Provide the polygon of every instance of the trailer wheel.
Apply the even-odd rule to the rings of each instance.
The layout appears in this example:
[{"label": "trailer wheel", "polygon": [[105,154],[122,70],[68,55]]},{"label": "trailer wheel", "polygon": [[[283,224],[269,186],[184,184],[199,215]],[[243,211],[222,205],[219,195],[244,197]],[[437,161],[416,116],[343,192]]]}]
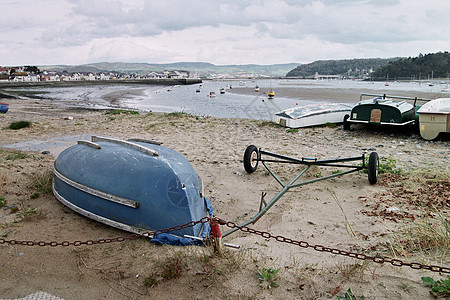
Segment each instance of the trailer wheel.
[{"label": "trailer wheel", "polygon": [[376,184],[378,179],[378,178],[379,158],[377,152],[372,152],[369,157],[368,168],[368,179],[370,184]]},{"label": "trailer wheel", "polygon": [[257,170],[258,162],[258,157],[259,155],[257,147],[253,145],[249,145],[246,149],[244,154],[244,158],[243,162],[245,171],[248,173],[252,173]]},{"label": "trailer wheel", "polygon": [[346,130],[350,130],[350,122],[348,122],[348,120],[350,116],[349,115],[345,115],[343,121],[343,129]]}]

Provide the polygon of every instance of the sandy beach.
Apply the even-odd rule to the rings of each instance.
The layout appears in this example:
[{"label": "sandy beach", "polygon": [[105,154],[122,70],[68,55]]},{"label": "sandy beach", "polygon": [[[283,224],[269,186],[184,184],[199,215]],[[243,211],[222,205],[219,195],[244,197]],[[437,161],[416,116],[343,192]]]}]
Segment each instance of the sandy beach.
[{"label": "sandy beach", "polygon": [[[262,192],[267,193],[265,199],[271,199],[280,189],[280,185],[261,167],[251,175],[244,171],[242,161],[246,147],[252,144],[265,150],[294,157],[337,158],[355,156],[374,151],[385,161],[395,161],[394,173],[380,173],[378,184],[370,185],[366,174],[358,172],[306,185],[287,193],[252,228],[311,244],[431,265],[450,267],[450,257],[447,253],[412,250],[402,241],[403,251],[391,252],[392,240],[404,241],[401,231],[425,222],[439,224],[440,216],[448,221],[450,214],[450,144],[448,138],[426,141],[416,134],[367,128],[344,132],[342,126],[305,128],[291,133],[266,121],[191,116],[186,114],[112,114],[107,111],[70,108],[42,100],[0,99],[10,104],[9,112],[0,116],[0,194],[6,203],[0,210],[0,237],[4,240],[49,241],[82,241],[131,235],[79,215],[61,204],[52,194],[40,191],[35,182],[51,171],[54,160],[61,151],[88,135],[100,135],[119,139],[140,138],[155,140],[183,154],[192,164],[203,181],[206,197],[210,197],[216,217],[240,224],[257,213]],[[371,262],[301,247],[248,233],[236,232],[224,238],[225,242],[240,245],[240,249],[226,248],[223,258],[214,255],[211,247],[182,247],[154,245],[144,238],[91,246],[47,247],[0,244],[0,299],[21,298],[40,291],[65,299],[336,299],[350,288],[356,298],[373,299],[433,299],[420,277],[427,276],[440,280],[447,274]],[[279,269],[277,287],[262,286],[256,274],[263,268]],[[301,169],[294,165],[274,166],[282,180],[289,182]],[[355,96],[353,91],[339,92],[322,89],[323,95],[316,95],[315,99],[339,98],[344,100]],[[334,173],[335,169],[316,167],[306,172],[304,181]],[[176,278],[161,277],[164,267],[180,261],[180,272]],[[30,120],[31,127],[14,130],[7,128],[13,121]],[[144,285],[145,278],[156,278],[154,287]],[[287,88],[276,92],[280,94],[293,92]],[[221,232],[229,230],[224,224]]]},{"label": "sandy beach", "polygon": [[[435,93],[401,90],[394,90],[391,88],[382,88],[374,92],[374,90],[366,87],[351,88],[345,89],[337,89],[332,87],[328,88],[310,88],[315,86],[314,81],[305,83],[301,81],[293,81],[284,83],[282,88],[275,89],[276,97],[292,98],[292,99],[321,101],[328,102],[356,103],[360,98],[360,93],[384,95],[382,94],[409,97],[414,97],[428,99],[432,98],[447,97],[445,93]],[[238,86],[229,91],[235,93],[251,95],[255,95],[254,88],[242,87]],[[269,89],[261,89],[260,94],[266,95]]]}]

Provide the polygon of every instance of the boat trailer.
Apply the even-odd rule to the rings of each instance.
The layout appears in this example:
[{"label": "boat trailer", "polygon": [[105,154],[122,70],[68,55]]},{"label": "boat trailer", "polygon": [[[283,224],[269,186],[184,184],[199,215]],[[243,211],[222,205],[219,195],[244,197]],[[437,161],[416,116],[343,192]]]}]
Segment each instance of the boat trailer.
[{"label": "boat trailer", "polygon": [[[366,163],[366,156],[364,153],[360,156],[341,158],[322,160],[315,158],[311,158],[303,157],[299,159],[266,151],[251,144],[245,149],[243,162],[245,171],[250,174],[256,171],[260,162],[273,178],[280,184],[282,188],[270,201],[266,202],[263,195],[260,202],[259,212],[252,218],[238,226],[246,226],[250,224],[255,224],[282,196],[291,189],[302,186],[307,184],[329,179],[362,170],[367,170],[368,178],[369,183],[373,185],[378,181],[378,177],[379,157],[377,152],[371,152],[369,156],[368,163]],[[272,168],[270,168],[269,163],[294,164],[305,166],[292,180],[287,183],[284,182],[277,176]],[[297,182],[302,175],[313,166],[322,166],[344,168],[348,170],[320,177],[314,179]],[[222,234],[224,237],[240,229],[236,227]],[[349,162],[359,161],[361,163],[356,165]]]}]

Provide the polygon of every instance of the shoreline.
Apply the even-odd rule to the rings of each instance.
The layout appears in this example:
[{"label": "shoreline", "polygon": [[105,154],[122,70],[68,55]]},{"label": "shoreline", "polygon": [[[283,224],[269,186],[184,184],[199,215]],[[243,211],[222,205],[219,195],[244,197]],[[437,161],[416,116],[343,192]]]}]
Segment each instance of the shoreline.
[{"label": "shoreline", "polygon": [[202,79],[188,78],[181,79],[171,78],[160,78],[158,79],[141,79],[119,80],[95,80],[90,81],[86,80],[82,81],[50,81],[26,82],[0,81],[0,88],[5,87],[9,88],[12,87],[38,87],[36,86],[53,87],[79,86],[106,85],[116,84],[133,85],[137,84],[148,85],[163,85],[167,86],[176,85],[185,85],[202,84]]}]

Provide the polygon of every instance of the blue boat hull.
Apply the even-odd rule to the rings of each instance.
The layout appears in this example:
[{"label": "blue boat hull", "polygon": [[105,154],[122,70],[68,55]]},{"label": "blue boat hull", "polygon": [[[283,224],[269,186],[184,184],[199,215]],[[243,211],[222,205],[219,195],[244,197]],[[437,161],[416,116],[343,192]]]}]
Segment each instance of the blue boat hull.
[{"label": "blue boat hull", "polygon": [[9,104],[1,103],[0,104],[0,113],[5,113],[7,112],[9,108]]},{"label": "blue boat hull", "polygon": [[[81,214],[98,221],[131,232],[140,233],[168,228],[199,220],[208,215],[208,200],[203,197],[201,181],[192,166],[180,153],[161,145],[140,141],[131,142],[105,138],[93,137],[92,142],[83,141],[63,151],[58,157],[54,165],[54,177],[53,190],[55,195],[62,203]],[[199,237],[209,233],[209,224],[198,224],[197,225],[170,233],[176,236],[190,235]]]}]

